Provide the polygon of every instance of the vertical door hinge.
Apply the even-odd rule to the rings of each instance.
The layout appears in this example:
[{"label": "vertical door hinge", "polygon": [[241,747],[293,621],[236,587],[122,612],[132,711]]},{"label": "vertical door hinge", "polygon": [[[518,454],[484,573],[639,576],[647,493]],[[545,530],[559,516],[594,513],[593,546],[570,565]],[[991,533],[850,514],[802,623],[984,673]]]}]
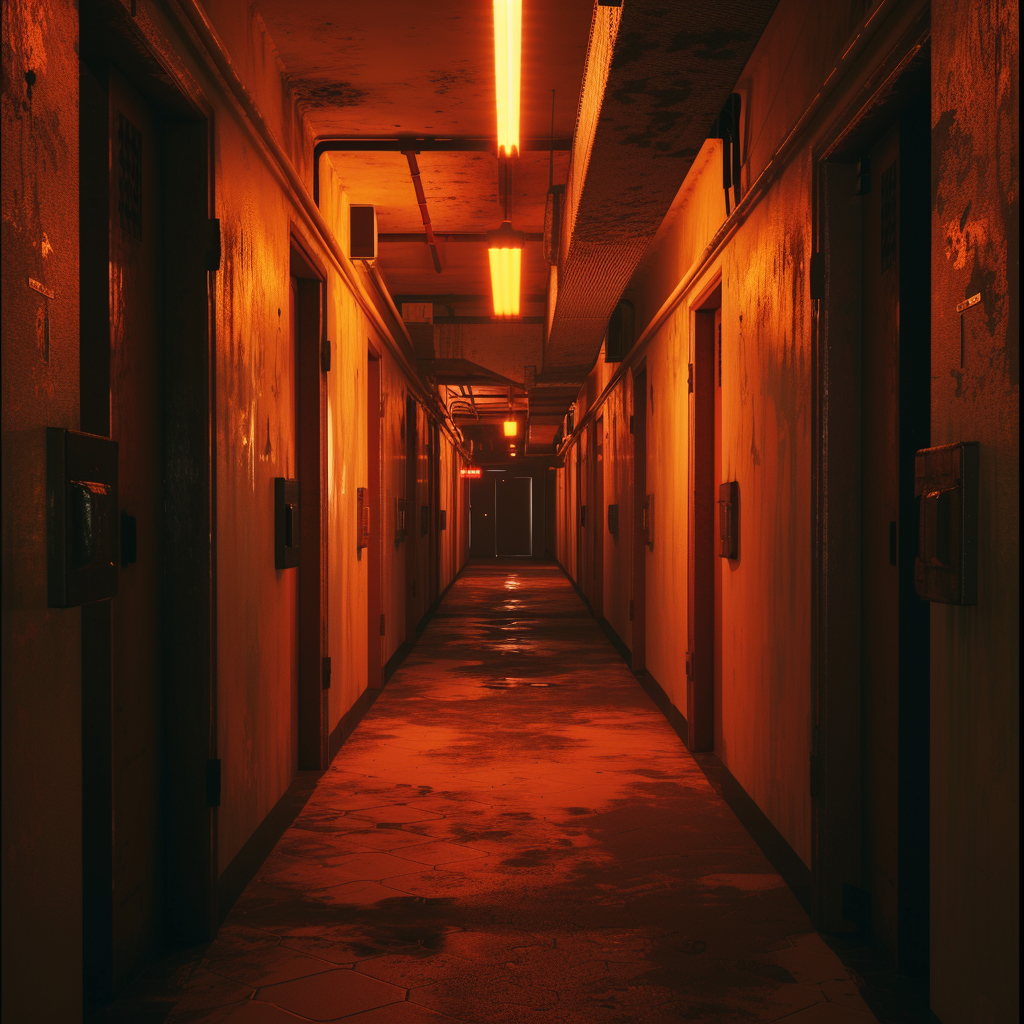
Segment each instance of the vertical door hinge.
[{"label": "vertical door hinge", "polygon": [[386,636],[386,621],[385,614],[381,612],[380,619],[380,636]]},{"label": "vertical door hinge", "polygon": [[323,337],[321,345],[321,371],[325,374],[329,372],[331,368],[332,344],[328,337]]},{"label": "vertical door hinge", "polygon": [[222,251],[220,219],[212,217],[207,223],[207,231],[205,261],[207,271],[219,271],[221,266]]},{"label": "vertical door hinge", "polygon": [[629,620],[634,622],[634,600],[630,598],[629,605]]},{"label": "vertical door hinge", "polygon": [[688,393],[692,394],[694,389],[694,379],[693,364],[692,362],[688,364]]},{"label": "vertical door hinge", "polygon": [[326,656],[322,658],[322,689],[326,690],[330,688],[331,684],[331,656]]},{"label": "vertical door hinge", "polygon": [[685,655],[685,673],[688,680],[693,677],[693,668],[691,652],[687,651]]},{"label": "vertical door hinge", "polygon": [[206,785],[207,807],[212,808],[221,806],[221,759],[209,759],[207,763],[206,778]]}]

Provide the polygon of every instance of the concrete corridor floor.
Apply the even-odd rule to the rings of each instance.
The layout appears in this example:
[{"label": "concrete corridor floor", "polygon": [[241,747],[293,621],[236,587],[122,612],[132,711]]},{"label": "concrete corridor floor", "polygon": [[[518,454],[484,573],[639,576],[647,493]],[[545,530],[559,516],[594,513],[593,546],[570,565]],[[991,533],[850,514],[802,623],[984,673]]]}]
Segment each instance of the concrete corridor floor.
[{"label": "concrete corridor floor", "polygon": [[276,1024],[343,1019],[348,1024],[621,1024],[690,1021],[785,1021],[789,1024],[865,1024],[874,1020],[843,964],[812,928],[806,914],[629,671],[561,572],[551,564],[471,565],[456,583],[414,649],[319,782],[313,795],[228,916],[168,1019],[176,1024]]}]

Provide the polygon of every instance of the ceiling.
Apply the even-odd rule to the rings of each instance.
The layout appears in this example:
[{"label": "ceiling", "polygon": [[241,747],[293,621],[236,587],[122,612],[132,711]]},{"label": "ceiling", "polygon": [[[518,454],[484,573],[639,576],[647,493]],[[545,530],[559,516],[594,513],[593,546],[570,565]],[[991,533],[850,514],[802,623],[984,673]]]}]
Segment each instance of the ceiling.
[{"label": "ceiling", "polygon": [[[299,106],[317,138],[390,139],[406,136],[494,140],[496,131],[492,3],[486,0],[403,1],[341,5],[335,0],[256,0],[256,7],[266,23]],[[381,237],[378,266],[393,296],[478,296],[457,302],[447,315],[489,316],[491,310],[485,242],[441,239],[441,274],[436,273],[426,243],[386,238],[394,234],[424,234],[408,163],[402,152],[348,152],[327,154],[352,202],[375,205]],[[552,132],[552,92],[554,88],[554,135],[565,141],[574,131],[594,0],[526,1],[523,15],[522,136],[546,148],[523,152],[514,168],[511,213],[516,230],[541,234],[549,179],[549,154],[545,145]],[[487,152],[431,152],[425,142],[416,156],[435,234],[484,233],[502,221],[497,156]],[[543,316],[547,274],[540,241],[525,243],[523,297],[534,296],[522,309],[523,316]],[[569,153],[564,149],[554,154],[554,181],[564,183]]]},{"label": "ceiling", "polygon": [[[376,207],[379,237],[377,268],[397,304],[434,302],[435,324],[459,325],[457,333],[438,336],[438,355],[449,360],[444,374],[439,360],[421,363],[425,374],[454,387],[471,384],[482,401],[473,408],[456,402],[456,420],[477,449],[505,448],[497,406],[508,407],[507,380],[515,383],[513,402],[525,413],[526,365],[539,363],[548,278],[541,240],[549,182],[565,183],[585,66],[595,0],[525,0],[523,14],[521,133],[523,150],[514,165],[509,209],[514,228],[529,234],[524,248],[521,311],[524,321],[517,335],[475,322],[492,314],[490,282],[484,232],[497,228],[503,219],[497,154],[479,149],[479,140],[493,144],[496,134],[492,0],[401,0],[343,5],[334,0],[254,0],[278,51],[284,74],[316,139],[379,140],[418,139],[416,158],[431,224],[438,241],[441,270],[438,274],[427,245],[408,160],[400,150],[325,152],[351,201]],[[430,138],[477,140],[477,151],[432,152]],[[486,364],[497,376],[490,389],[484,387],[472,364]],[[556,426],[544,424],[543,444],[548,451]],[[562,146],[550,156],[548,141],[553,134]],[[493,406],[496,414],[477,418],[482,406]]]}]

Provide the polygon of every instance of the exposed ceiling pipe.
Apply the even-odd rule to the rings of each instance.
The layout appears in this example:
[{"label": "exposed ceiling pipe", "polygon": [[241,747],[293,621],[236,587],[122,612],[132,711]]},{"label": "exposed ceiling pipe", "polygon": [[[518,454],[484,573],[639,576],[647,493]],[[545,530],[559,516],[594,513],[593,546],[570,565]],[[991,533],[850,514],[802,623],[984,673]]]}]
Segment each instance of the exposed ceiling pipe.
[{"label": "exposed ceiling pipe", "polygon": [[426,243],[430,251],[436,273],[440,274],[442,270],[439,250],[434,235],[431,223],[417,159],[414,151],[406,149],[403,153],[407,160],[424,228]]},{"label": "exposed ceiling pipe", "polygon": [[[488,152],[496,155],[496,144],[493,137],[480,138],[472,137],[437,138],[433,137],[415,138],[405,137],[383,138],[334,138],[320,138],[314,145],[313,156],[313,201],[319,206],[320,157],[326,152],[405,152],[412,146],[414,152]],[[560,151],[569,151],[572,146],[572,138],[521,140],[520,152],[554,149]]]},{"label": "exposed ceiling pipe", "polygon": [[[472,393],[472,389],[470,386],[468,397],[473,414],[478,421],[480,419],[480,415],[475,403]],[[466,395],[466,390],[463,385],[459,385],[461,394],[465,397]]]}]

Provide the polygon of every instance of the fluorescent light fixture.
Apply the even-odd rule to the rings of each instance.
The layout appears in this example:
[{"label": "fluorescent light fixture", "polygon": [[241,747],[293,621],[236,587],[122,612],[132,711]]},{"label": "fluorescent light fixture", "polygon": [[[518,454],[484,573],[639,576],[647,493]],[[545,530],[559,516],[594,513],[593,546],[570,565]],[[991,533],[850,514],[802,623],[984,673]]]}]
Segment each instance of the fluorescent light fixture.
[{"label": "fluorescent light fixture", "polygon": [[523,234],[512,229],[511,221],[504,221],[499,229],[487,233],[487,241],[491,275],[494,315],[498,317],[518,316],[520,312],[520,301]]},{"label": "fluorescent light fixture", "polygon": [[497,137],[499,153],[509,156],[517,155],[519,147],[522,14],[522,0],[494,0],[495,72],[497,119]]},{"label": "fluorescent light fixture", "polygon": [[504,421],[504,436],[509,437],[516,437],[518,433],[518,422],[514,419],[511,419]]}]

